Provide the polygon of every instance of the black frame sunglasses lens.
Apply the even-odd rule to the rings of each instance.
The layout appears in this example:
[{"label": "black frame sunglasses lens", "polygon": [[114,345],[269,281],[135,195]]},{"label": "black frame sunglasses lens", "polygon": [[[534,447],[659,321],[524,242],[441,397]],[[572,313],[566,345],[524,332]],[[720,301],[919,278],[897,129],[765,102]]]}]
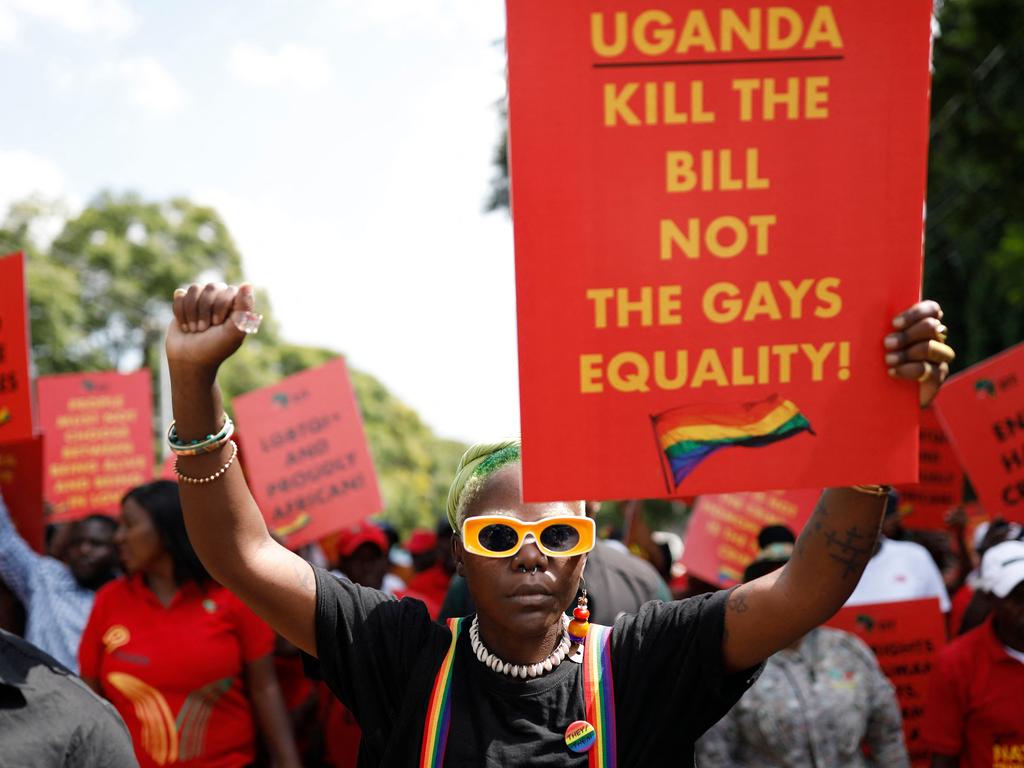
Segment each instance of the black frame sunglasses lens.
[{"label": "black frame sunglasses lens", "polygon": [[515,547],[519,540],[518,533],[509,525],[498,523],[494,523],[485,526],[481,529],[477,537],[480,545],[485,549],[492,552],[505,552]]},{"label": "black frame sunglasses lens", "polygon": [[543,546],[552,551],[559,552],[569,551],[578,545],[580,540],[580,533],[575,527],[562,523],[557,523],[545,527],[540,534],[540,541]]}]

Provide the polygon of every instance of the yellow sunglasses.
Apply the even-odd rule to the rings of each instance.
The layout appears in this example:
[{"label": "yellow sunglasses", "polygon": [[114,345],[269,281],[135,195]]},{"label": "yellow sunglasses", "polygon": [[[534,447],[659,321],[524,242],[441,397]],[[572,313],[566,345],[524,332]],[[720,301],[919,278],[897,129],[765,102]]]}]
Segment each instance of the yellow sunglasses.
[{"label": "yellow sunglasses", "polygon": [[466,518],[462,527],[462,538],[464,549],[471,554],[494,558],[508,557],[517,553],[526,542],[528,537],[533,539],[540,551],[550,557],[570,557],[591,551],[595,545],[596,531],[595,522],[587,517],[571,515],[550,517],[531,523],[503,515],[487,515]]}]

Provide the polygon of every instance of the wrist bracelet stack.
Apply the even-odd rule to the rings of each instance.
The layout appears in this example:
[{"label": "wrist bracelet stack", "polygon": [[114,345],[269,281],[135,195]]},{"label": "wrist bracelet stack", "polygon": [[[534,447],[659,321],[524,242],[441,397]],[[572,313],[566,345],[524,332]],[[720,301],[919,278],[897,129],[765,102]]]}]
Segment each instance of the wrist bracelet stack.
[{"label": "wrist bracelet stack", "polygon": [[[202,439],[194,440],[187,443],[182,442],[177,433],[175,421],[171,423],[167,433],[167,441],[171,450],[177,457],[174,467],[174,471],[180,481],[189,484],[197,485],[212,482],[224,475],[237,458],[238,452],[237,444],[231,439],[234,433],[234,423],[225,413],[223,427],[215,434],[211,434]],[[182,473],[179,466],[182,457],[193,457],[213,453],[228,444],[232,445],[231,455],[227,462],[223,465],[212,475],[198,479]]]},{"label": "wrist bracelet stack", "polygon": [[180,442],[176,428],[176,422],[172,422],[167,433],[167,441],[172,452],[179,456],[195,456],[213,452],[225,445],[231,438],[234,433],[234,423],[225,413],[223,427],[215,434],[211,434],[200,440],[194,440],[187,443]]},{"label": "wrist bracelet stack", "polygon": [[227,462],[223,465],[213,474],[209,476],[201,478],[196,478],[185,475],[181,472],[178,466],[180,459],[176,460],[174,470],[180,481],[189,484],[198,485],[212,482],[223,476],[234,462],[238,454],[238,449],[237,445],[233,440],[229,440],[232,450],[231,455]]}]

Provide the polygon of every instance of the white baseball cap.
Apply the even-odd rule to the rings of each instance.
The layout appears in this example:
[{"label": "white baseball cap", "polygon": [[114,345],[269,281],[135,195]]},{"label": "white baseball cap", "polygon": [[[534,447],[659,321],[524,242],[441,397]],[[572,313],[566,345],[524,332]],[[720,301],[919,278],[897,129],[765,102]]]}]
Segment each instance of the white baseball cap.
[{"label": "white baseball cap", "polygon": [[983,556],[981,567],[981,584],[985,590],[1000,598],[1004,598],[1012,592],[1019,584],[1024,583],[1024,541],[1005,541],[990,548]]}]

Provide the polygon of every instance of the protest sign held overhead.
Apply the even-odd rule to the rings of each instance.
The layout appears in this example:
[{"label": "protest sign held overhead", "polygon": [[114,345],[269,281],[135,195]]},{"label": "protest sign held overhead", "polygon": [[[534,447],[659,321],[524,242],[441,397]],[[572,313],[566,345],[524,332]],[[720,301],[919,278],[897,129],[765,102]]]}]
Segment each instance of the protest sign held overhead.
[{"label": "protest sign held overhead", "polygon": [[43,463],[43,437],[37,437],[16,442],[0,443],[0,493],[18,532],[36,551],[42,553],[44,540]]},{"label": "protest sign held overhead", "polygon": [[922,744],[920,730],[925,712],[928,678],[935,658],[946,642],[945,618],[941,611],[938,598],[844,607],[826,625],[856,634],[869,645],[875,654],[884,673],[894,685],[902,712],[905,739],[912,765],[924,767],[929,765],[929,750]]},{"label": "protest sign held overhead", "polygon": [[118,515],[122,497],[128,491],[151,480],[154,449],[150,374],[146,369],[129,374],[106,372],[41,376],[37,383],[41,426],[44,434],[45,498],[52,506],[52,515],[46,522],[62,522],[95,513]]},{"label": "protest sign held overhead", "polygon": [[932,407],[921,412],[919,463],[919,483],[902,485],[895,489],[899,494],[898,510],[906,527],[917,529],[946,530],[945,518],[947,513],[963,501],[964,474],[959,461]]},{"label": "protest sign held overhead", "polygon": [[276,385],[256,390],[236,398],[234,404],[238,422],[245,433],[245,463],[247,480],[271,531],[283,539],[289,547],[298,547],[380,511],[382,506],[375,469],[368,449],[361,418],[343,358],[339,358],[320,366],[291,376]]},{"label": "protest sign held overhead", "polygon": [[514,0],[508,7],[510,143],[516,249],[525,499],[678,497],[708,492],[912,481],[917,478],[917,391],[886,376],[881,342],[893,316],[919,298],[926,166],[931,2],[747,3],[741,8],[712,1],[655,7],[645,2]]},{"label": "protest sign held overhead", "polygon": [[24,256],[20,252],[0,257],[0,444],[29,439],[33,436],[33,423],[29,357],[29,335],[27,323],[27,302],[24,269]]},{"label": "protest sign held overhead", "polygon": [[952,377],[944,386],[935,404],[939,418],[986,512],[992,517],[1001,516],[1012,521],[1024,522],[1024,344],[1019,344]]},{"label": "protest sign held overhead", "polygon": [[688,527],[683,562],[689,572],[709,583],[728,588],[740,582],[745,568],[754,560],[758,553],[758,534],[765,526],[779,524],[789,528],[798,536],[811,514],[821,492],[817,490],[795,490],[739,493],[701,496],[696,503]]}]

